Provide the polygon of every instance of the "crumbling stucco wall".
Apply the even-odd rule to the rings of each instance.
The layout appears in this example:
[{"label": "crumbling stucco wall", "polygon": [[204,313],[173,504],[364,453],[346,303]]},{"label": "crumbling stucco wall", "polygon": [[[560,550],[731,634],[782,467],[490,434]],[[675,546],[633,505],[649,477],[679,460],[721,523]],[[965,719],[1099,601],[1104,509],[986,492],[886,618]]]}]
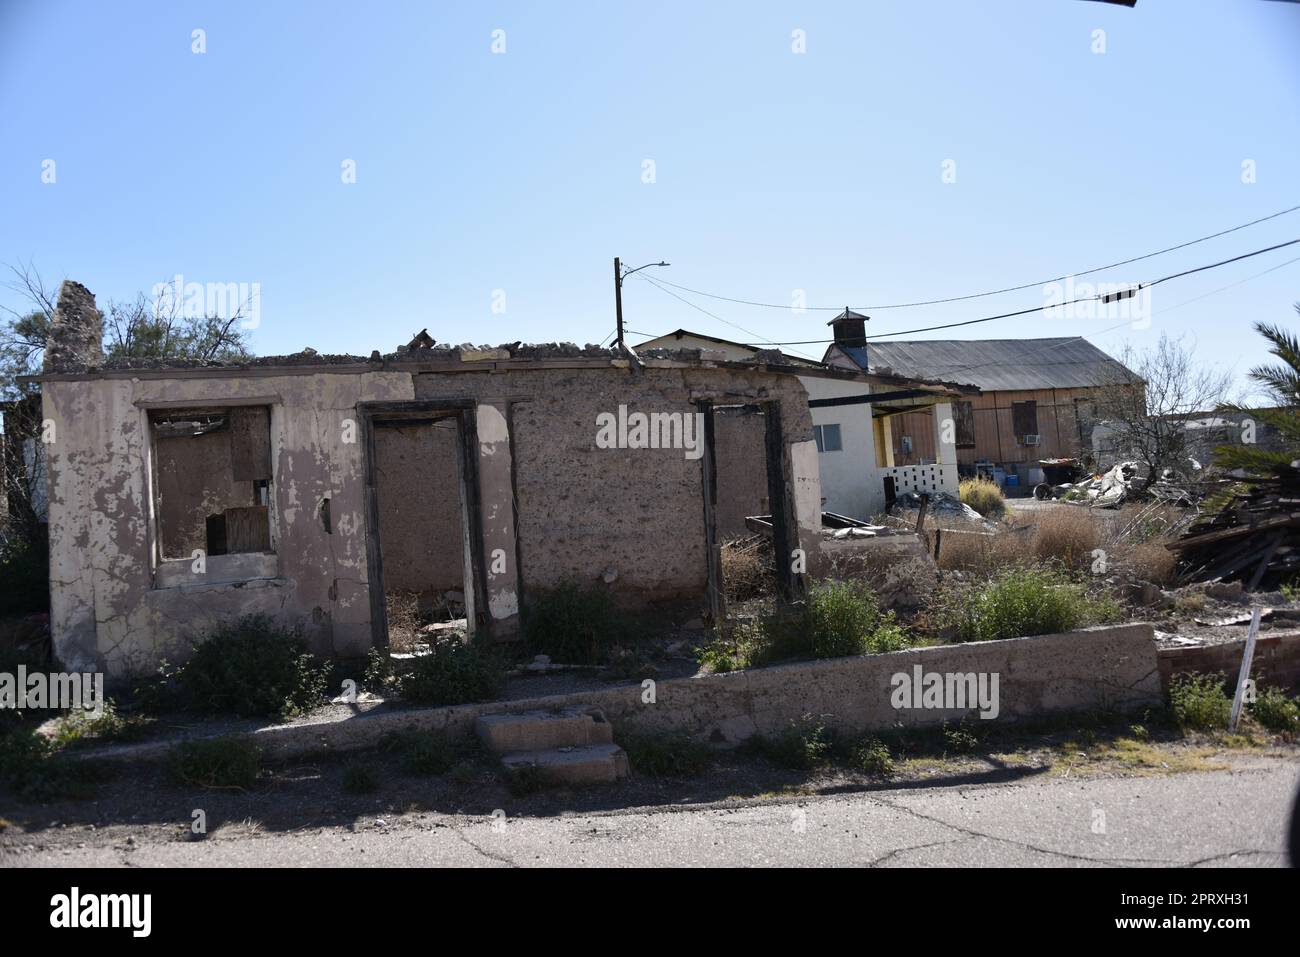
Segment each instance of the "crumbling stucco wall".
[{"label": "crumbling stucco wall", "polygon": [[[819,519],[817,463],[805,393],[795,377],[768,371],[651,362],[637,373],[621,361],[493,366],[452,361],[446,371],[274,369],[45,379],[44,414],[56,431],[49,449],[52,621],[56,653],[72,669],[106,670],[113,677],[154,671],[160,660],[182,661],[195,641],[220,622],[258,611],[302,627],[313,651],[344,656],[363,654],[372,643],[365,503],[364,433],[359,403],[472,398],[480,451],[476,462],[487,593],[474,599],[504,631],[516,626],[521,590],[550,587],[567,578],[586,584],[611,577],[617,597],[630,604],[678,598],[703,605],[706,577],[701,449],[599,447],[598,415],[629,412],[694,414],[697,402],[777,401],[785,440],[781,465],[790,482],[788,501],[803,547],[816,550]],[[271,554],[209,556],[201,569],[184,559],[155,566],[148,419],[150,409],[261,405],[271,407]]]},{"label": "crumbling stucco wall", "polygon": [[375,429],[376,478],[384,585],[387,591],[409,591],[424,595],[464,589],[463,538],[457,452],[458,438],[454,419],[437,423]]},{"label": "crumbling stucco wall", "polygon": [[[56,652],[68,668],[106,671],[113,676],[152,672],[160,660],[183,661],[194,641],[219,622],[252,612],[302,625],[312,649],[323,654],[362,655],[371,643],[363,512],[363,462],[355,411],[358,401],[410,399],[413,387],[409,373],[375,373],[193,378],[98,378],[44,382],[44,416],[54,424],[54,441],[49,444],[52,629]],[[211,556],[201,574],[187,560],[173,565],[172,587],[154,587],[152,507],[148,491],[150,449],[147,411],[152,407],[214,406],[237,403],[271,405],[272,466],[272,539],[276,552],[269,566],[248,561],[262,556]],[[326,532],[319,513],[320,502],[329,497],[333,534]]]}]

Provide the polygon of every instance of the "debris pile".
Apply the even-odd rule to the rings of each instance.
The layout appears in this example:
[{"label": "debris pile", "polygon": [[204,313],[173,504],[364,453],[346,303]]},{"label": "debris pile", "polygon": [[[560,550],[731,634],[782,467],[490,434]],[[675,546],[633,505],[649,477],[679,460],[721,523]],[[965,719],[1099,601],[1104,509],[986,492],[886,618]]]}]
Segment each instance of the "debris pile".
[{"label": "debris pile", "polygon": [[1267,478],[1238,478],[1205,515],[1192,524],[1182,537],[1166,546],[1180,555],[1180,582],[1241,580],[1248,591],[1262,587],[1271,590],[1291,581],[1300,573],[1300,467],[1294,464]]},{"label": "debris pile", "polygon": [[1094,507],[1117,508],[1135,491],[1134,486],[1140,467],[1136,461],[1127,461],[1118,463],[1100,477],[1088,479],[1071,485],[1058,486],[1052,491],[1065,501],[1086,504]]},{"label": "debris pile", "polygon": [[[927,524],[934,524],[939,518],[954,518],[982,526],[989,525],[981,514],[948,492],[929,492],[927,508]],[[919,513],[922,503],[921,494],[909,491],[898,496],[893,507],[893,513],[906,512],[913,513],[913,518]]]}]

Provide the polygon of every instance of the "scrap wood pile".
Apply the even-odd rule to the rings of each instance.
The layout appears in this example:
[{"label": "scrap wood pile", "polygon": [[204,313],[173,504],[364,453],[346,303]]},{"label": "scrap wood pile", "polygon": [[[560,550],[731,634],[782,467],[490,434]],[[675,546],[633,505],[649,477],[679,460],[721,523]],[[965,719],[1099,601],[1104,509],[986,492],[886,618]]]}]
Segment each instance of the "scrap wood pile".
[{"label": "scrap wood pile", "polygon": [[1293,463],[1292,467],[1279,469],[1275,475],[1264,478],[1239,478],[1207,504],[1206,511],[1181,537],[1165,546],[1180,555],[1180,582],[1223,580],[1242,580],[1248,589],[1274,590],[1300,575],[1300,469]]}]

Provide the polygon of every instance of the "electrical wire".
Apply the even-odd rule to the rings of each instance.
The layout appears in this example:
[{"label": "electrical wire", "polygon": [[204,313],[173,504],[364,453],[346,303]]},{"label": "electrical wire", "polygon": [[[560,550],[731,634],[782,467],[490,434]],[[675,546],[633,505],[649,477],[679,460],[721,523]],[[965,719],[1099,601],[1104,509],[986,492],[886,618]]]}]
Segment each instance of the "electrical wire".
[{"label": "electrical wire", "polygon": [[[1138,262],[1185,248],[1272,220],[1299,210],[1298,205],[1245,223],[1185,242],[1132,258],[1052,278],[999,289],[948,298],[868,306],[848,307],[858,311],[874,311],[944,304],[1014,292],[1065,280],[1072,277],[1076,278]],[[729,297],[692,288],[661,279],[655,281],[692,294],[722,301],[757,307],[790,310],[791,305]],[[845,306],[804,306],[807,311],[841,311]]]},{"label": "electrical wire", "polygon": [[[877,339],[909,335],[917,333],[965,326],[1035,313],[1048,309],[1056,309],[1075,304],[1103,299],[1101,295],[1081,297],[1065,302],[1039,306],[981,318],[874,335],[866,338]],[[1150,282],[1138,284],[1133,291],[1153,286],[1168,281],[1219,267],[1300,243],[1300,238],[1292,240],[1213,263],[1161,277]],[[768,342],[764,345],[810,345],[832,343],[834,339],[820,339],[783,342]]]}]

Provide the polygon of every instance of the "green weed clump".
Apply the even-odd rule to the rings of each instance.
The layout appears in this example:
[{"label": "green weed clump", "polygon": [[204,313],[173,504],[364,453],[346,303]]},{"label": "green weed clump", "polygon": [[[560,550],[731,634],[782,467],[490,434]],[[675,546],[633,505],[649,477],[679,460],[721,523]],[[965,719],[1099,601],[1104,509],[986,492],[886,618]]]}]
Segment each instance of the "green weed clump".
[{"label": "green weed clump", "polygon": [[1251,713],[1257,722],[1268,730],[1280,733],[1300,733],[1300,702],[1289,696],[1280,689],[1270,687],[1258,693],[1256,700],[1250,705]]},{"label": "green weed clump", "polygon": [[395,684],[399,695],[408,702],[433,706],[444,706],[494,700],[502,693],[505,680],[505,664],[497,650],[480,641],[447,640],[434,645],[429,654],[418,656],[396,669]]},{"label": "green weed clump", "polygon": [[756,619],[738,623],[726,634],[718,636],[696,652],[701,663],[707,670],[724,671],[761,666],[782,660],[831,658],[894,651],[908,646],[912,641],[906,630],[897,623],[892,612],[883,612],[871,587],[864,582],[825,580],[812,584],[805,600],[788,606],[774,605]]},{"label": "green weed clump", "polygon": [[684,732],[672,732],[658,735],[637,734],[620,737],[619,743],[627,754],[631,768],[638,773],[658,777],[690,777],[705,771],[712,762],[712,750],[708,744]]},{"label": "green weed clump", "polygon": [[164,668],[158,677],[138,690],[136,702],[149,710],[177,710],[286,720],[309,712],[325,702],[329,667],[316,661],[296,631],[280,626],[264,615],[250,615],[216,629],[196,646],[192,659],[171,673]]},{"label": "green weed clump", "polygon": [[1180,727],[1187,730],[1216,731],[1226,730],[1230,719],[1232,702],[1226,693],[1223,675],[1205,675],[1194,674],[1180,676],[1172,683],[1169,694],[1171,707],[1175,720]]},{"label": "green weed clump", "polygon": [[984,583],[951,595],[937,616],[942,625],[954,627],[959,641],[982,641],[1067,632],[1083,626],[1119,621],[1123,614],[1120,604],[1110,596],[1090,594],[1085,584],[1058,567],[1026,565],[1009,567],[998,571]]},{"label": "green weed clump", "polygon": [[532,654],[547,654],[553,661],[574,664],[597,664],[605,662],[611,651],[630,637],[626,617],[617,612],[610,591],[602,585],[583,587],[572,581],[565,581],[553,588],[540,591],[523,613],[525,633]]},{"label": "green weed clump", "polygon": [[261,749],[242,736],[230,735],[211,739],[182,742],[171,748],[169,766],[173,779],[179,784],[202,788],[248,790],[255,785],[261,770]]}]

